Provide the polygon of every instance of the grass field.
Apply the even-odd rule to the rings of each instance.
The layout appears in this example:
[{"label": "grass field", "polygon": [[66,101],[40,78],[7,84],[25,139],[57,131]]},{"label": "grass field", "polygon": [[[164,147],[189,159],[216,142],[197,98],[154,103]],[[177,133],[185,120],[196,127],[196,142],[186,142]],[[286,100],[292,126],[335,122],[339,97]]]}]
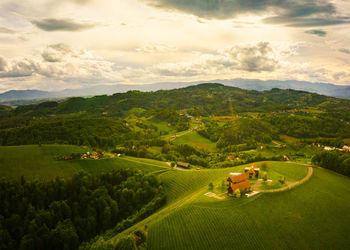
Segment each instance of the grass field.
[{"label": "grass field", "polygon": [[57,160],[57,156],[68,155],[72,153],[81,153],[87,151],[88,148],[76,146],[64,145],[44,145],[40,146],[34,145],[29,145],[27,146],[22,146],[0,147],[0,173],[1,177],[6,177],[19,179],[22,175],[29,179],[39,178],[42,179],[51,179],[57,176],[67,178],[78,172],[82,171],[93,174],[103,172],[110,171],[121,168],[139,169],[145,172],[152,172],[170,168],[166,163],[152,160],[129,157],[114,158],[97,160],[70,160],[72,161]]},{"label": "grass field", "polygon": [[195,131],[192,131],[180,136],[174,140],[174,143],[179,144],[189,144],[196,147],[209,150],[212,151],[214,151],[216,147],[216,143],[215,143],[204,137],[199,134]]},{"label": "grass field", "polygon": [[281,136],[284,141],[288,143],[296,144],[300,142],[300,139],[290,136],[286,135],[283,135]]},{"label": "grass field", "polygon": [[[228,198],[220,200],[204,196],[208,190],[207,185],[210,181],[219,182],[231,171],[241,171],[245,166],[241,166],[227,169],[206,170],[182,172],[178,171],[169,171],[159,176],[164,183],[168,192],[169,202],[165,208],[124,232],[128,233],[147,224],[149,228],[147,245],[149,249],[345,249],[350,243],[348,235],[350,228],[350,216],[348,212],[350,208],[350,179],[332,172],[322,169],[314,169],[314,175],[309,181],[291,190],[277,193],[259,194],[251,198]],[[288,163],[269,162],[269,167],[275,171],[297,180],[303,177],[306,172],[306,166]],[[111,240],[116,242],[120,234]]]}]

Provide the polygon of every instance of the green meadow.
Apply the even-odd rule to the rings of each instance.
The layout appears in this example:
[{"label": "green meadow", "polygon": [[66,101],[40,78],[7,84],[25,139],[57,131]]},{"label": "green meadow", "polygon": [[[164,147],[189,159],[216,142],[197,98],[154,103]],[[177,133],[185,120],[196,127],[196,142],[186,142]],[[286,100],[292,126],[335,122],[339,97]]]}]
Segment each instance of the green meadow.
[{"label": "green meadow", "polygon": [[195,131],[191,131],[174,139],[174,143],[177,144],[189,144],[192,146],[194,146],[202,149],[206,149],[210,151],[215,151],[216,145],[217,144],[213,142],[206,138],[202,136],[197,132]]},{"label": "green meadow", "polygon": [[6,177],[18,179],[22,176],[28,179],[52,179],[58,176],[64,178],[68,178],[81,171],[93,174],[110,171],[122,168],[139,169],[145,172],[153,172],[163,170],[169,168],[169,167],[166,163],[148,159],[144,159],[125,156],[98,160],[87,159],[81,160],[63,160],[59,159],[66,155],[69,155],[73,153],[83,153],[90,150],[86,147],[83,147],[67,145],[44,145],[40,146],[36,145],[27,145],[25,146],[18,146],[0,147],[0,171],[1,177]]}]

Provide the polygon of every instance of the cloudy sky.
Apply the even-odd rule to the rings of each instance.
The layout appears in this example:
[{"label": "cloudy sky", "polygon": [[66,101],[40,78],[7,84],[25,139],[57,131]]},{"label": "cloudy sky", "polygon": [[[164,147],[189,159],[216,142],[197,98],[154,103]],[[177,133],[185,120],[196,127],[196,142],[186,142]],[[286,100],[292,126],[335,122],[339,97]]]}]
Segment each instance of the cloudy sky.
[{"label": "cloudy sky", "polygon": [[12,89],[33,89],[56,90],[103,84],[130,83],[143,84],[157,82],[166,82],[241,78],[286,80],[287,79],[350,85],[350,0],[344,0],[116,0],[0,0],[0,92]]}]

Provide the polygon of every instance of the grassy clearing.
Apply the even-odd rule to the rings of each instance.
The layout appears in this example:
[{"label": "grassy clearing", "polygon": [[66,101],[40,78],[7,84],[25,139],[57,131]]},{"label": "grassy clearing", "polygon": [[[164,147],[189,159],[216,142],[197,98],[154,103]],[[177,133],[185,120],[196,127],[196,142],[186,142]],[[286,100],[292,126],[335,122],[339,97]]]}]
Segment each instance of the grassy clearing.
[{"label": "grassy clearing", "polygon": [[174,131],[174,128],[170,126],[169,127],[167,122],[153,122],[151,123],[157,127],[159,131],[170,133],[172,131]]},{"label": "grassy clearing", "polygon": [[347,139],[343,139],[343,140],[345,144],[350,144],[350,138],[345,138]]},{"label": "grassy clearing", "polygon": [[68,155],[72,153],[81,153],[89,150],[85,147],[65,145],[44,145],[40,146],[34,145],[29,145],[27,146],[22,146],[0,147],[0,173],[2,177],[7,177],[17,179],[19,179],[22,175],[29,179],[33,179],[37,178],[44,179],[51,179],[57,176],[67,178],[80,171],[84,171],[93,174],[110,171],[122,168],[139,169],[146,172],[152,172],[170,168],[166,163],[153,160],[129,157],[95,160],[70,160],[72,161],[57,160],[57,156]]},{"label": "grassy clearing", "polygon": [[174,140],[174,143],[179,144],[189,144],[196,147],[209,150],[212,151],[214,151],[216,147],[216,144],[208,139],[202,136],[197,132],[196,131],[192,131],[188,133],[187,133],[182,136],[179,137]]},{"label": "grassy clearing", "polygon": [[281,136],[284,141],[288,143],[295,144],[299,143],[300,141],[300,139],[290,136],[286,135],[283,135]]}]

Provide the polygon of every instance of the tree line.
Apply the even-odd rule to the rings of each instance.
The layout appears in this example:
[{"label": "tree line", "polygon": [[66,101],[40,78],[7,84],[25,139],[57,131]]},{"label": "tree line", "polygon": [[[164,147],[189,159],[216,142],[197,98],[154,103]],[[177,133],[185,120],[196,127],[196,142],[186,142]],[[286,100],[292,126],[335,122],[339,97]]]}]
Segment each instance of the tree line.
[{"label": "tree line", "polygon": [[314,164],[322,167],[350,177],[350,155],[346,153],[343,153],[335,151],[324,151],[315,155],[312,159],[312,163]]}]

